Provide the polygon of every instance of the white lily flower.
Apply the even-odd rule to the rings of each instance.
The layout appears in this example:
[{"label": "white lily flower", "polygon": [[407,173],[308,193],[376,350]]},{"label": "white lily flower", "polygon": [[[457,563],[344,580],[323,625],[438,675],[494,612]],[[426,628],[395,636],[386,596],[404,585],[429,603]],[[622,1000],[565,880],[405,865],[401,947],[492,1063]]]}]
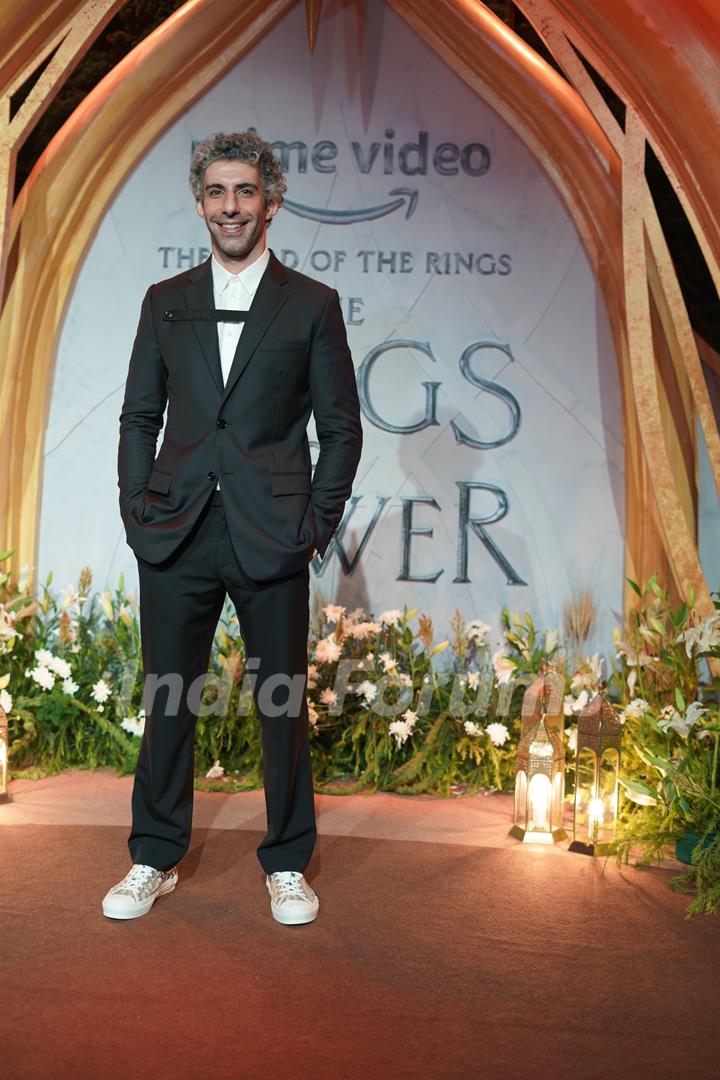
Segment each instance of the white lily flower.
[{"label": "white lily flower", "polygon": [[685,643],[688,658],[692,656],[693,646],[697,647],[698,652],[707,652],[720,646],[720,611],[716,611],[713,615],[695,626],[689,628],[678,636],[677,640]]},{"label": "white lily flower", "polygon": [[516,670],[516,666],[504,652],[501,648],[492,654],[492,662],[498,684],[503,685],[507,685],[510,681]]},{"label": "white lily flower", "polygon": [[60,604],[60,610],[66,610],[69,608],[79,605],[80,599],[79,595],[72,585],[68,585],[66,589],[61,590],[63,597]]}]

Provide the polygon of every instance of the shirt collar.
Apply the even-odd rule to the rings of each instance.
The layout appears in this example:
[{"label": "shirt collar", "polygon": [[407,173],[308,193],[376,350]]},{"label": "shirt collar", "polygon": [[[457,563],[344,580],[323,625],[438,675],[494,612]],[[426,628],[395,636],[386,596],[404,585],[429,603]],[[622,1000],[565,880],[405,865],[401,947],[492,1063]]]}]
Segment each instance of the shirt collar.
[{"label": "shirt collar", "polygon": [[253,263],[237,274],[233,274],[220,264],[213,254],[211,258],[211,264],[214,288],[220,296],[231,280],[239,280],[250,295],[254,295],[269,261],[270,251],[266,244],[264,251]]}]

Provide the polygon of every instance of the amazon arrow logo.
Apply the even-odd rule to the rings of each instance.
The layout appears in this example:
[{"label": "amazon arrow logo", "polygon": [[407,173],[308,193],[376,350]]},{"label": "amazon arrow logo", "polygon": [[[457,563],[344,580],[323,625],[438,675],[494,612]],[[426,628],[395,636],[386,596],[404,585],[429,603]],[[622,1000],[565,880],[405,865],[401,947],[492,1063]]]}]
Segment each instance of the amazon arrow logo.
[{"label": "amazon arrow logo", "polygon": [[282,203],[283,207],[300,217],[327,224],[343,225],[378,219],[406,206],[405,216],[407,220],[415,211],[419,197],[417,189],[403,188],[394,188],[387,194],[398,197],[387,202],[368,208],[352,210],[341,210],[312,207],[286,199]]}]

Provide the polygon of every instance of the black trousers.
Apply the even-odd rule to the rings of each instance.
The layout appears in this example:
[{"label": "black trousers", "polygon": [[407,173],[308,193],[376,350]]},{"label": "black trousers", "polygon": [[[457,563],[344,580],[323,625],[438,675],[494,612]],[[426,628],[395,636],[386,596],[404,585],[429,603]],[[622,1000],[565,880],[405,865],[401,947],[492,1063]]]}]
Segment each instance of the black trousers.
[{"label": "black trousers", "polygon": [[[309,564],[299,572],[264,583],[247,577],[235,556],[226,522],[221,492],[214,492],[189,535],[167,561],[153,565],[138,557],[141,644],[145,679],[146,719],[132,793],[132,827],[128,842],[132,861],[167,871],[185,855],[190,841],[193,804],[193,767],[195,727],[198,711],[198,678],[207,674],[214,636],[227,594],[234,605],[245,645],[248,672],[257,675],[252,689],[262,733],[262,765],[268,829],[256,852],[266,873],[282,870],[305,871],[317,838],[306,701],[307,645],[309,622]],[[286,682],[294,676],[301,677],[300,709],[293,708],[293,696]],[[158,677],[156,693],[148,696],[149,675]],[[269,677],[274,688],[270,696],[263,684]]]}]

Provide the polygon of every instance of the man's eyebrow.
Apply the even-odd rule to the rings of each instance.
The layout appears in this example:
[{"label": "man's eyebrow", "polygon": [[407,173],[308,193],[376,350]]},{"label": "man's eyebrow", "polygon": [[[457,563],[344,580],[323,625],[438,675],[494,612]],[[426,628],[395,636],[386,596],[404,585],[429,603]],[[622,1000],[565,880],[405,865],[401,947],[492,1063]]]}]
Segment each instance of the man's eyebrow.
[{"label": "man's eyebrow", "polygon": [[[240,181],[231,186],[238,187],[248,187],[258,191],[258,185],[251,181]],[[225,189],[226,186],[223,182],[215,181],[213,182],[207,182],[205,185],[205,189],[216,188],[220,188]]]}]

